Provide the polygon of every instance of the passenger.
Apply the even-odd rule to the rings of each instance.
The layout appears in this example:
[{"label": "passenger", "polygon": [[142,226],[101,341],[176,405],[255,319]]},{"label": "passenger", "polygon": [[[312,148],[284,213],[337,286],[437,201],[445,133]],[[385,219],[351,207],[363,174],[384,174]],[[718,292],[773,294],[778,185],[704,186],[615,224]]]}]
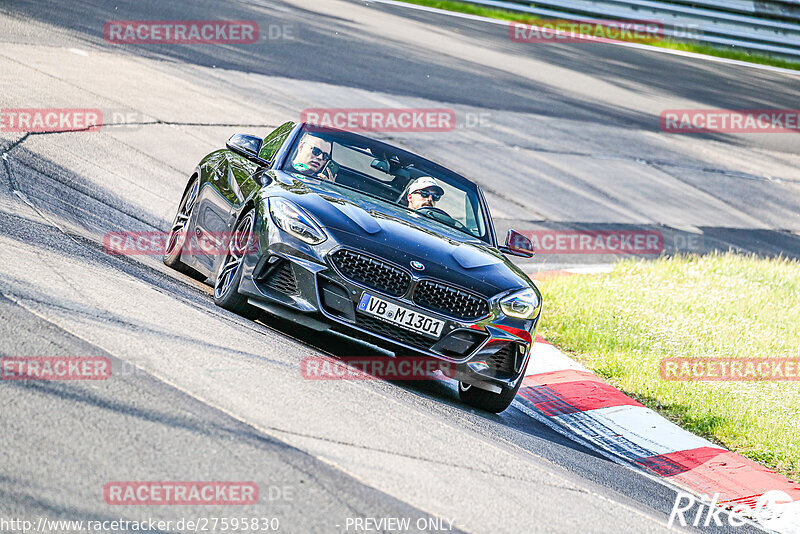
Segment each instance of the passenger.
[{"label": "passenger", "polygon": [[414,181],[409,188],[407,196],[408,207],[413,210],[417,210],[421,208],[430,207],[435,207],[435,203],[444,195],[444,191],[432,177],[428,176],[422,176]]}]

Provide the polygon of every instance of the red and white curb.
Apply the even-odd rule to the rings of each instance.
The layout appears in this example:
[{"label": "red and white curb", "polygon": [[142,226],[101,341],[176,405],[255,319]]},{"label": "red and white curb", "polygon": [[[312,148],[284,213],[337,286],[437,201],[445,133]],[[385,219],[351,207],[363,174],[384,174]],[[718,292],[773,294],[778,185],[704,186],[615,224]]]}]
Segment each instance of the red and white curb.
[{"label": "red and white curb", "polygon": [[[627,461],[693,494],[710,497],[717,493],[719,506],[731,509],[746,510],[765,527],[786,534],[800,534],[800,485],[754,462],[682,429],[618,390],[537,335],[524,381],[514,402],[519,408],[582,442],[619,460]],[[769,501],[779,495],[778,503]]]}]

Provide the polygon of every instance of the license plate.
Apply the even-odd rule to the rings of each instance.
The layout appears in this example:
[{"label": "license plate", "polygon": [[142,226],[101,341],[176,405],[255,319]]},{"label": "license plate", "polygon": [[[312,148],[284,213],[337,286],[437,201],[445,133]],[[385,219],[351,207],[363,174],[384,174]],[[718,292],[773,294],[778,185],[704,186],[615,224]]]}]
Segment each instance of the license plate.
[{"label": "license plate", "polygon": [[369,294],[364,292],[358,305],[358,309],[389,322],[418,333],[436,338],[440,336],[442,329],[444,325],[444,321],[438,320],[431,317],[395,304]]}]

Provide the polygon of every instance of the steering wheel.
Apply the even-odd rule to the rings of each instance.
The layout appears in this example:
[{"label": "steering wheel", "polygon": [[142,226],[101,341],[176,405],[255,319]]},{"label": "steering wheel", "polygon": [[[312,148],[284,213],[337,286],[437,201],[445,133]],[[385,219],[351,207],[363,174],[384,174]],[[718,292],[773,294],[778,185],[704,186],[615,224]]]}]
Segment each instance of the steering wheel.
[{"label": "steering wheel", "polygon": [[443,210],[437,207],[422,207],[415,210],[418,212],[426,212],[432,218],[441,222],[454,226],[458,229],[468,231],[466,226],[459,221],[453,218]]}]

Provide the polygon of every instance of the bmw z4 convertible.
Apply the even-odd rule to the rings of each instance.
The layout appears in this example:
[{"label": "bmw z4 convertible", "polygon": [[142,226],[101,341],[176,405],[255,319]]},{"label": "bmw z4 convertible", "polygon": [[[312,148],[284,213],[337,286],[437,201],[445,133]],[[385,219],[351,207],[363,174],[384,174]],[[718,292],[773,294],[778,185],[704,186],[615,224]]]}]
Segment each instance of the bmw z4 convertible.
[{"label": "bmw z4 convertible", "polygon": [[[461,401],[496,414],[509,407],[523,380],[542,310],[541,294],[531,280],[504,255],[533,256],[531,241],[511,229],[504,244],[499,244],[482,189],[465,177],[414,154],[358,134],[290,121],[263,138],[239,133],[229,138],[226,147],[203,157],[188,182],[171,230],[163,262],[185,273],[197,272],[213,283],[215,304],[251,318],[264,311],[317,330],[333,330],[392,350],[397,358],[411,356],[449,361],[450,378],[458,381]],[[204,254],[200,246],[188,246],[192,241],[222,235],[232,236],[221,254]]]}]

